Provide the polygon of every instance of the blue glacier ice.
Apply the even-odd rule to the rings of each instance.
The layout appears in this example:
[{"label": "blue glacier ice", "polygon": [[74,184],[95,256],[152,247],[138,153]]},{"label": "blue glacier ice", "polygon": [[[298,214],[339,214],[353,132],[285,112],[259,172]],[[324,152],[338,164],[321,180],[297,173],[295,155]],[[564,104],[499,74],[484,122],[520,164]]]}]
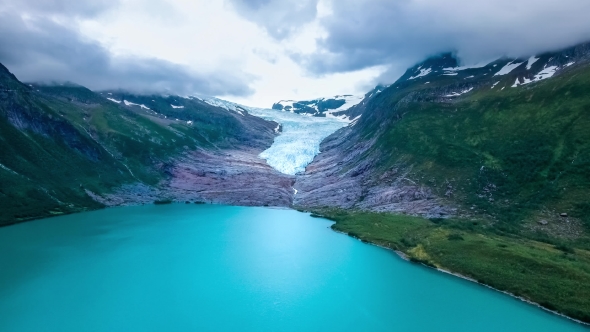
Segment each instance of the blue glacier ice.
[{"label": "blue glacier ice", "polygon": [[214,98],[200,98],[208,103],[217,106],[222,107],[234,112],[242,113],[241,109],[245,110],[250,114],[261,118],[279,123],[282,127],[282,133],[276,138],[270,148],[264,151],[260,155],[261,158],[265,159],[270,166],[279,171],[286,174],[293,175],[305,171],[305,167],[312,162],[315,156],[320,153],[320,143],[328,136],[335,132],[339,129],[348,125],[350,121],[346,119],[329,117],[311,117],[288,112],[270,109],[258,108],[244,106]]}]

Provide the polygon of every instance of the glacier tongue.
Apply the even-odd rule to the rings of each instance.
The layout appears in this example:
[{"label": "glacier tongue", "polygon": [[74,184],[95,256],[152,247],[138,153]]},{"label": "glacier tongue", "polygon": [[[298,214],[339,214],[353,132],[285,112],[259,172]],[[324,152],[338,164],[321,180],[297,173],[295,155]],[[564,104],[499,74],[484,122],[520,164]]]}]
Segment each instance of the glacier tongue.
[{"label": "glacier tongue", "polygon": [[347,119],[332,117],[312,117],[284,111],[269,109],[251,107],[240,105],[220,99],[209,97],[198,97],[209,104],[221,107],[230,111],[241,112],[241,110],[245,110],[250,114],[270,121],[274,121],[282,125],[282,132],[274,141],[270,148],[264,151],[260,155],[261,158],[265,159],[270,166],[282,173],[292,175],[305,171],[305,167],[312,162],[315,156],[320,153],[319,147],[321,142],[327,137],[339,129],[348,125],[351,122]]},{"label": "glacier tongue", "polygon": [[348,125],[349,121],[337,118],[310,117],[282,111],[267,109],[247,108],[248,112],[253,115],[269,120],[277,122],[282,125],[282,133],[276,138],[270,148],[261,153],[260,157],[266,160],[269,165],[279,171],[286,174],[293,175],[305,171],[305,167],[312,162],[315,156],[320,153],[319,147],[321,142],[327,137],[339,129]]}]

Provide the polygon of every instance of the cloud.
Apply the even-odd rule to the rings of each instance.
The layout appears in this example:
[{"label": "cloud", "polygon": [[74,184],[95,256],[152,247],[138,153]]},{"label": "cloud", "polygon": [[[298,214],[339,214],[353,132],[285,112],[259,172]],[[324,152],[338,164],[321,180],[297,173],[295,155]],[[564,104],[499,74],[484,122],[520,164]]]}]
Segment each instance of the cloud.
[{"label": "cloud", "polygon": [[385,64],[389,68],[381,79],[392,79],[402,73],[405,68],[429,56],[443,52],[453,51],[465,62],[473,63],[503,55],[518,57],[561,48],[590,40],[590,20],[586,17],[590,10],[590,2],[586,0],[562,0],[558,4],[553,0],[483,0],[479,1],[453,0],[442,1],[436,0],[378,0],[368,1],[346,0],[333,0],[329,2],[332,14],[321,17],[319,23],[327,33],[317,41],[318,51],[310,54],[295,54],[291,57],[315,75],[353,71]]},{"label": "cloud", "polygon": [[[96,42],[84,39],[74,28],[59,24],[54,20],[44,17],[38,17],[26,19],[5,12],[0,14],[0,61],[6,66],[22,81],[71,81],[88,87],[93,90],[112,89],[118,88],[137,92],[189,94],[246,96],[253,93],[250,83],[255,77],[230,69],[196,72],[184,66],[160,59],[129,56],[114,56],[104,47]],[[96,8],[80,8],[85,13],[95,12]],[[61,0],[54,3],[63,3],[68,2]],[[37,1],[25,0],[30,3]]]},{"label": "cloud", "polygon": [[10,0],[0,0],[0,7],[8,11],[15,13],[21,13],[31,15],[42,15],[44,16],[55,15],[67,17],[94,17],[110,9],[114,8],[119,4],[120,0],[20,0],[16,1]]},{"label": "cloud", "polygon": [[235,8],[236,12],[244,18],[257,24],[265,29],[269,35],[278,40],[281,40],[289,37],[304,25],[314,20],[317,14],[317,5],[319,0],[226,0]]}]

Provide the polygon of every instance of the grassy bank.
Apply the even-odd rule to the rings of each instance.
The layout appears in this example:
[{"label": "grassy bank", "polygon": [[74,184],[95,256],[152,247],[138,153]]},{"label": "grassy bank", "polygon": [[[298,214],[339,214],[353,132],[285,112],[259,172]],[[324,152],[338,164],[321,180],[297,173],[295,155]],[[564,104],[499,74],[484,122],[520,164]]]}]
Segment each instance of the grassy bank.
[{"label": "grassy bank", "polygon": [[471,222],[447,220],[429,220],[417,217],[375,213],[355,212],[348,212],[340,210],[323,210],[314,212],[335,221],[333,228],[365,241],[403,252],[413,261],[448,270],[476,280],[499,290],[505,291],[537,303],[546,308],[585,322],[590,323],[590,252],[565,245],[554,245],[515,237],[503,236],[486,230],[484,226]]}]

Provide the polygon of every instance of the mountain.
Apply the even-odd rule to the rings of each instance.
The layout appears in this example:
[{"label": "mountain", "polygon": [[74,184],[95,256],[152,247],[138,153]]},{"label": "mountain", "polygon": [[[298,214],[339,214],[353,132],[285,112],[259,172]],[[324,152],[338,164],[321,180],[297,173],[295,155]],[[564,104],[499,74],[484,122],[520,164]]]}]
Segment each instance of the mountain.
[{"label": "mountain", "polygon": [[272,105],[272,109],[279,110],[311,116],[322,117],[338,117],[344,119],[354,120],[359,114],[354,114],[350,111],[352,108],[365,100],[367,96],[341,95],[327,98],[321,98],[304,101],[282,100]]},{"label": "mountain", "polygon": [[[570,168],[570,164],[586,168],[587,121],[588,116],[587,75],[590,56],[590,44],[583,44],[562,51],[543,54],[524,59],[500,59],[480,66],[461,67],[452,54],[443,54],[413,66],[397,81],[375,96],[369,96],[348,111],[364,114],[355,125],[341,130],[324,142],[323,153],[308,167],[310,176],[325,159],[332,171],[343,169],[333,174],[341,179],[334,184],[344,188],[350,179],[349,199],[344,199],[329,187],[321,186],[322,180],[307,190],[302,188],[299,198],[304,205],[324,204],[350,208],[355,207],[379,211],[406,211],[403,198],[392,192],[389,184],[384,186],[382,180],[403,181],[397,185],[424,191],[407,193],[414,209],[409,212],[438,217],[450,215],[480,215],[473,211],[482,211],[509,224],[522,218],[541,204],[550,204],[552,208],[572,211],[579,216],[585,203],[574,190],[533,195],[529,191],[554,189],[561,186],[586,188],[586,177],[578,178],[581,173]],[[497,201],[506,200],[531,207],[517,213]],[[493,194],[485,190],[486,186],[494,186]],[[322,194],[313,194],[315,190],[321,190]],[[425,205],[416,206],[416,200]],[[308,202],[306,191],[311,194]]]},{"label": "mountain", "polygon": [[201,201],[245,205],[289,205],[292,197],[291,179],[268,166],[257,156],[270,146],[277,134],[277,124],[245,113],[235,112],[205,102],[199,99],[174,96],[144,96],[118,91],[94,92],[76,84],[23,84],[4,67],[0,66],[0,225],[9,224],[37,218],[98,208],[111,205],[146,203],[164,199],[197,202]]},{"label": "mountain", "polygon": [[[358,122],[335,133],[322,143],[321,152],[296,181],[294,206],[323,215],[336,221],[334,228],[364,240],[403,252],[412,260],[457,273],[586,322],[590,322],[590,250],[590,83],[590,43],[520,59],[504,58],[476,66],[463,67],[451,53],[430,58],[410,68],[400,79],[377,95],[358,104],[350,111],[363,113]],[[404,217],[399,214],[415,215],[423,218]]]}]

